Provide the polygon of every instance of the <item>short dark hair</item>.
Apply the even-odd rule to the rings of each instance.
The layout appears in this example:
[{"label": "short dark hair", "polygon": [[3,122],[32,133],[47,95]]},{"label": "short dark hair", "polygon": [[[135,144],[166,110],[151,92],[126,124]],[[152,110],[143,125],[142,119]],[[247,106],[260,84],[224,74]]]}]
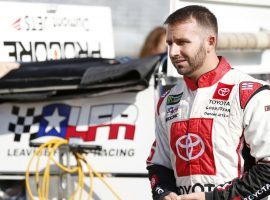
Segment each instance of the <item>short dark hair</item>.
[{"label": "short dark hair", "polygon": [[203,27],[213,30],[216,35],[218,34],[218,26],[216,17],[210,10],[203,6],[197,5],[191,5],[179,9],[174,12],[168,16],[169,17],[165,20],[164,24],[170,24],[168,25],[174,24],[178,22],[183,22],[191,19],[195,19],[198,24]]}]

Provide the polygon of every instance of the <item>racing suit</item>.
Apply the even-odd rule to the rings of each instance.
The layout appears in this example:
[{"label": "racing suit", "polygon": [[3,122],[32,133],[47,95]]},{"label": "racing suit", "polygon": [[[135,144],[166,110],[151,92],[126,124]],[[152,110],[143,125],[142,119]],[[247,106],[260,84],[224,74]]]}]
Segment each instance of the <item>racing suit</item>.
[{"label": "racing suit", "polygon": [[147,160],[147,167],[154,200],[161,199],[171,191],[180,194],[186,194],[194,192],[205,192],[206,199],[247,199],[267,199],[270,194],[270,91],[267,83],[231,68],[225,58],[219,56],[219,64],[215,69],[202,75],[196,86],[189,78],[185,77],[175,86],[161,97],[157,106],[156,115],[156,139],[152,146],[150,155]]}]

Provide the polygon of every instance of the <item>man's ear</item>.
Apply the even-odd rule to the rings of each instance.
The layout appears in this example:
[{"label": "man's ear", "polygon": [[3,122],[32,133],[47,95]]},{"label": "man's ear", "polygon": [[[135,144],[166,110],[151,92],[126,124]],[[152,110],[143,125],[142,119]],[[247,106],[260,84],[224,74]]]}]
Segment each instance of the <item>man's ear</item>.
[{"label": "man's ear", "polygon": [[210,35],[209,37],[208,35],[207,42],[207,48],[206,49],[208,53],[214,50],[215,50],[217,44],[217,40],[216,36],[212,35]]}]

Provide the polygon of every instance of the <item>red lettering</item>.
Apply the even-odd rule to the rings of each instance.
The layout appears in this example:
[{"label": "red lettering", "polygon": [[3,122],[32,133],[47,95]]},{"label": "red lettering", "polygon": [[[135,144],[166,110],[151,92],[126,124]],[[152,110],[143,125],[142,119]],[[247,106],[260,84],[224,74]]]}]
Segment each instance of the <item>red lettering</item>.
[{"label": "red lettering", "polygon": [[73,137],[77,137],[81,138],[85,141],[87,141],[87,131],[83,132],[82,131],[80,132],[76,131],[76,127],[74,126],[68,126],[67,129],[66,135],[66,139],[72,138]]},{"label": "red lettering", "polygon": [[68,139],[72,137],[80,137],[85,141],[95,141],[98,128],[105,127],[109,127],[109,131],[108,138],[109,140],[118,139],[119,129],[121,127],[125,127],[125,134],[124,139],[129,140],[133,140],[135,135],[135,127],[134,125],[126,124],[102,124],[104,125],[90,126],[89,126],[87,131],[80,131],[82,132],[76,131],[76,127],[72,126],[68,126],[67,128],[67,132],[66,137]]}]

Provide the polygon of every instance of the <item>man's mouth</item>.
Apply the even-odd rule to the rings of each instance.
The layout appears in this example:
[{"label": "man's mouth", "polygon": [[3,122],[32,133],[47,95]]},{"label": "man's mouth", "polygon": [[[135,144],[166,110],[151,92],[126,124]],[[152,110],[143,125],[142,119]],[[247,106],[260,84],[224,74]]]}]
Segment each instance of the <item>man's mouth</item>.
[{"label": "man's mouth", "polygon": [[175,64],[180,64],[186,61],[185,59],[177,59],[175,60],[174,61]]}]

